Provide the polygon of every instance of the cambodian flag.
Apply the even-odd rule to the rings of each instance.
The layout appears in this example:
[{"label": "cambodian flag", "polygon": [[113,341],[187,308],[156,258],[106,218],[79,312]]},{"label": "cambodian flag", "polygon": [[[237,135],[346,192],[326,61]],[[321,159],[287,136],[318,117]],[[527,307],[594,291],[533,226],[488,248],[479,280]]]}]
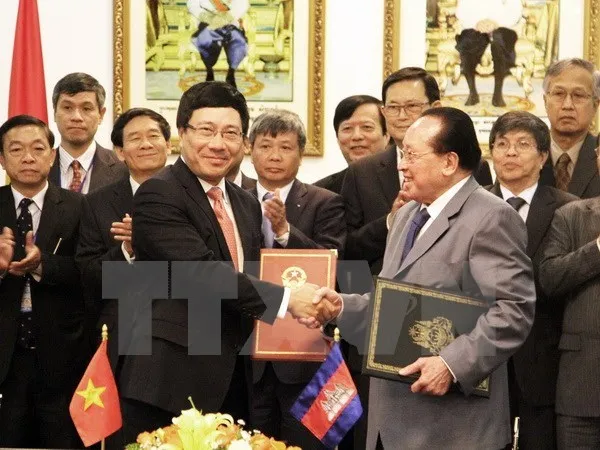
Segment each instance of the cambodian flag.
[{"label": "cambodian flag", "polygon": [[326,359],[294,404],[290,410],[291,414],[315,435],[327,447],[334,448],[362,415],[363,411],[354,383],[340,351],[339,343],[335,342]]}]

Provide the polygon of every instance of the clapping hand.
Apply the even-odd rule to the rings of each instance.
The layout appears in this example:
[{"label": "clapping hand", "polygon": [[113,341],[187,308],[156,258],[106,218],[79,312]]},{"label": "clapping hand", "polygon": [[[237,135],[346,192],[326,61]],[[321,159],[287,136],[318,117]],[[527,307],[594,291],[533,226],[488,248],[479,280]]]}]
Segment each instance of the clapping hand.
[{"label": "clapping hand", "polygon": [[32,231],[28,231],[25,237],[25,256],[22,260],[11,262],[8,267],[9,273],[16,276],[23,276],[36,270],[41,262],[41,250],[35,245]]},{"label": "clapping hand", "polygon": [[14,248],[15,244],[14,235],[11,229],[7,227],[4,227],[0,236],[0,274],[8,270],[11,261],[14,253]]},{"label": "clapping hand", "polygon": [[122,220],[122,222],[113,222],[110,229],[113,239],[123,242],[125,249],[131,257],[133,255],[133,251],[131,242],[132,240],[132,219],[128,213]]}]

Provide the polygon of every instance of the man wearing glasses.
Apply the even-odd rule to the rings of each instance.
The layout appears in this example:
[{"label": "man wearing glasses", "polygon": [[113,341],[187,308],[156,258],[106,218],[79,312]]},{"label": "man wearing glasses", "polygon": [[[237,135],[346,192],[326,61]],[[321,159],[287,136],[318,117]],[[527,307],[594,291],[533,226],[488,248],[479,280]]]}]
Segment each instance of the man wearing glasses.
[{"label": "man wearing glasses", "polygon": [[[313,307],[314,286],[306,284],[291,295],[289,289],[264,282],[243,273],[249,262],[258,261],[262,241],[261,230],[262,216],[260,204],[254,196],[224,178],[244,145],[243,141],[249,125],[249,115],[245,98],[228,83],[215,81],[196,84],[186,91],[181,98],[176,119],[181,149],[181,158],[141,185],[134,198],[133,217],[133,246],[137,261],[171,261],[172,273],[168,299],[158,297],[152,304],[152,355],[124,355],[118,378],[124,422],[124,442],[134,442],[138,432],[162,426],[182,410],[189,408],[188,397],[192,398],[198,410],[228,413],[237,419],[247,419],[248,397],[246,386],[248,361],[238,354],[251,334],[254,319],[270,322],[290,311],[294,317],[305,316]],[[307,293],[300,306],[298,294]]]},{"label": "man wearing glasses", "polygon": [[538,275],[547,235],[555,210],[578,197],[549,186],[539,185],[540,168],[544,165],[550,151],[550,135],[547,125],[539,118],[525,111],[513,111],[500,116],[492,127],[489,140],[496,177],[496,183],[489,187],[490,192],[505,200],[516,210],[526,224],[528,237],[527,255],[532,259],[537,296],[533,328],[523,345],[508,362],[509,386],[512,418],[520,417],[519,449],[523,450],[543,448],[551,450],[556,448],[556,433],[554,408],[559,357],[558,344],[560,336],[563,308],[559,302],[546,296],[539,286]]},{"label": "man wearing glasses", "polygon": [[596,156],[594,150],[598,145],[597,137],[590,134],[589,129],[597,112],[600,95],[600,74],[590,62],[576,58],[557,61],[549,67],[543,82],[545,106],[550,123],[552,141],[550,155],[541,173],[540,184],[550,185],[583,198],[590,198],[600,195],[600,179],[595,160]]}]

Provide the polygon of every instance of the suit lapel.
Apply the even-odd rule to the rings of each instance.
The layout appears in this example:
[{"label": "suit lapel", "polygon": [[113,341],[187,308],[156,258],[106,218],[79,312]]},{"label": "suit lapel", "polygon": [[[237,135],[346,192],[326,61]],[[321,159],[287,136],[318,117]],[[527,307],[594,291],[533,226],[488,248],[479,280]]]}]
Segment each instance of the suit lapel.
[{"label": "suit lapel", "polygon": [[295,179],[286,199],[285,206],[288,223],[297,224],[306,205],[306,200],[307,190],[304,184],[297,179]]},{"label": "suit lapel", "polygon": [[388,205],[391,205],[398,194],[400,187],[397,166],[397,148],[394,146],[387,150],[386,149],[385,158],[381,160],[379,165],[377,168],[377,175],[379,179],[380,185],[386,199]]},{"label": "suit lapel", "polygon": [[251,224],[254,219],[249,215],[249,210],[244,206],[244,202],[239,193],[236,189],[232,187],[234,185],[226,181],[226,187],[228,196],[231,203],[232,209],[235,219],[236,225],[241,242],[245,261],[250,261],[254,258],[251,253],[252,249],[252,228]]},{"label": "suit lapel", "polygon": [[50,170],[48,177],[49,181],[59,187],[61,186],[60,167],[59,149],[58,147],[54,150],[56,150],[56,154],[54,162]]},{"label": "suit lapel", "polygon": [[[475,179],[471,176],[467,182],[454,196],[444,208],[436,219],[432,222],[430,226],[416,242],[404,261],[401,265],[399,271],[403,270],[408,266],[412,264],[418,259],[447,231],[451,224],[450,221],[460,210],[467,199],[479,186]],[[401,240],[403,248],[406,239],[406,234],[404,234],[404,239]]]},{"label": "suit lapel", "polygon": [[551,194],[550,190],[543,186],[538,185],[533,197],[529,210],[526,223],[528,234],[528,243],[526,252],[528,256],[533,257],[537,250],[552,220],[554,213],[556,200]]},{"label": "suit lapel", "polygon": [[188,196],[195,202],[209,221],[214,232],[221,254],[224,255],[224,259],[231,261],[232,259],[223,233],[221,227],[211,206],[207,196],[196,176],[191,171],[180,157],[173,166],[173,170],[175,177],[179,180],[186,191]]},{"label": "suit lapel", "polygon": [[125,177],[119,182],[113,185],[111,207],[118,218],[122,219],[126,213],[132,214],[133,200],[133,194],[129,177]]},{"label": "suit lapel", "polygon": [[0,188],[0,228],[7,227],[11,228],[12,232],[16,234],[16,210],[14,202],[14,198],[9,184]]},{"label": "suit lapel", "polygon": [[569,186],[569,192],[577,196],[581,197],[590,181],[598,171],[596,164],[596,156],[594,150],[597,142],[595,137],[590,134],[588,134],[582,146],[577,160]]},{"label": "suit lapel", "polygon": [[51,184],[50,183],[44,199],[44,204],[41,213],[40,221],[37,232],[35,242],[38,247],[42,250],[49,248],[49,241],[55,229],[59,231],[58,223],[60,216],[60,204],[62,200],[59,188]]}]

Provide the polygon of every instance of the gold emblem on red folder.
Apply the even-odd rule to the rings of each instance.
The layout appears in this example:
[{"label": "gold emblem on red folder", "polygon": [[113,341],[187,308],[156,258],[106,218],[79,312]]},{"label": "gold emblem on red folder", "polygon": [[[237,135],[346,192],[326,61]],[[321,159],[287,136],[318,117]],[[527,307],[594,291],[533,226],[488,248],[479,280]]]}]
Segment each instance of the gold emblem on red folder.
[{"label": "gold emblem on red folder", "polygon": [[281,275],[283,286],[292,289],[297,289],[301,287],[306,283],[307,277],[306,272],[302,268],[295,266],[289,266]]}]

